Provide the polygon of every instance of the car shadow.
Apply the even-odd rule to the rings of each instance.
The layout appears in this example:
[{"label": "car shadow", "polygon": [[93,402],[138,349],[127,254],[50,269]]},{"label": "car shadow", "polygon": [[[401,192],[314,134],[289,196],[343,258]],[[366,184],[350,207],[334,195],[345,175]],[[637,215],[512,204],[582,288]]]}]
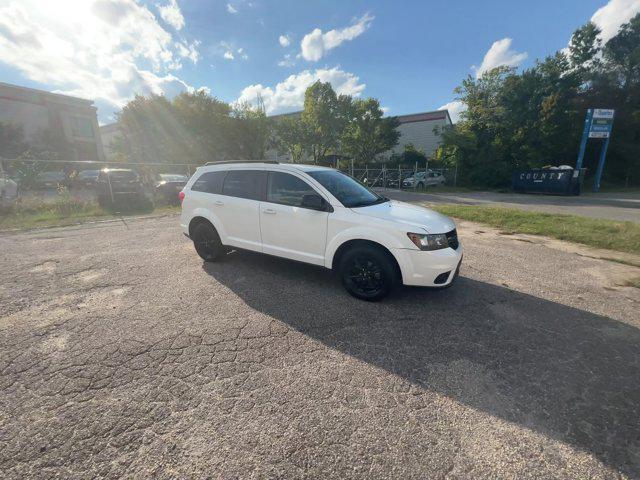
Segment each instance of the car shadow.
[{"label": "car shadow", "polygon": [[[231,252],[221,262],[202,265],[205,271],[240,297],[251,307],[332,348],[399,376],[424,389],[433,390],[472,407],[561,441],[594,455],[606,464],[634,478],[640,475],[640,330],[622,322],[505,288],[464,277],[464,271],[453,288],[442,290],[402,288],[381,303],[367,303],[351,298],[327,269],[247,252]],[[450,366],[451,375],[459,377],[449,382],[434,374],[434,369],[445,369],[445,379]],[[459,374],[459,365],[471,367],[466,374]],[[473,373],[482,372],[481,379]]]}]

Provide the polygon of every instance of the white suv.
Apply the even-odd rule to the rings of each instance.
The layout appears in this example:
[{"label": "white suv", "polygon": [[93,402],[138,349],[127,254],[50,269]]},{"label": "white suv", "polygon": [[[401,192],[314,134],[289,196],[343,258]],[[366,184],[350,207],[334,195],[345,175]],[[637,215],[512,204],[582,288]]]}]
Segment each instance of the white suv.
[{"label": "white suv", "polygon": [[349,176],[331,168],[297,164],[227,162],[200,167],[179,194],[182,201],[181,226],[185,234],[193,240],[197,253],[206,261],[215,261],[230,247],[255,251],[322,266],[337,271],[347,291],[359,299],[377,300],[387,295],[396,284],[435,287],[444,287],[451,284],[458,272],[462,258],[462,248],[459,244],[454,222],[449,218],[425,208],[390,200],[371,191]]}]

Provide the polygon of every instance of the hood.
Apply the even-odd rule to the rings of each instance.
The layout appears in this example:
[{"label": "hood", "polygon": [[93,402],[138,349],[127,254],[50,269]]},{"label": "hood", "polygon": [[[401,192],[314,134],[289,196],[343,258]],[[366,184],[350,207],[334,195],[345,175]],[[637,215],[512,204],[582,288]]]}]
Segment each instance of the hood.
[{"label": "hood", "polygon": [[455,224],[451,219],[432,210],[419,206],[393,200],[392,201],[366,207],[353,208],[351,210],[355,213],[391,222],[404,224],[411,227],[424,229],[428,233],[445,233],[455,229]]}]

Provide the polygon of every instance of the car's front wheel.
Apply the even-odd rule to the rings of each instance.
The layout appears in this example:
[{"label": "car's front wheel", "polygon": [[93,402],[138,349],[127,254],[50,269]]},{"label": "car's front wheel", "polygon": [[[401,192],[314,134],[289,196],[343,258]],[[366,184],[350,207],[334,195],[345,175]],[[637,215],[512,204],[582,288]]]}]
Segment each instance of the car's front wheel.
[{"label": "car's front wheel", "polygon": [[341,258],[339,264],[339,271],[343,285],[352,296],[367,301],[377,301],[388,295],[396,284],[396,272],[392,261],[387,253],[374,246],[363,246],[350,249]]},{"label": "car's front wheel", "polygon": [[224,250],[224,247],[216,230],[211,224],[203,222],[195,227],[191,235],[197,253],[202,259],[208,262],[214,261],[220,258]]}]

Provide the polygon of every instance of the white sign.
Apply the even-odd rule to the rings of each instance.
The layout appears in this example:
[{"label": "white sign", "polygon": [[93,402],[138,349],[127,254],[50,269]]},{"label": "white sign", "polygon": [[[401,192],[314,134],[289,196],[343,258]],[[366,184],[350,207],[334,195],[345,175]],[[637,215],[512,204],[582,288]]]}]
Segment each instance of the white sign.
[{"label": "white sign", "polygon": [[600,118],[613,119],[614,115],[614,110],[610,109],[594,109],[593,118]]},{"label": "white sign", "polygon": [[598,132],[600,131],[591,131],[589,134],[589,138],[607,138],[610,136],[610,132],[606,131]]}]

